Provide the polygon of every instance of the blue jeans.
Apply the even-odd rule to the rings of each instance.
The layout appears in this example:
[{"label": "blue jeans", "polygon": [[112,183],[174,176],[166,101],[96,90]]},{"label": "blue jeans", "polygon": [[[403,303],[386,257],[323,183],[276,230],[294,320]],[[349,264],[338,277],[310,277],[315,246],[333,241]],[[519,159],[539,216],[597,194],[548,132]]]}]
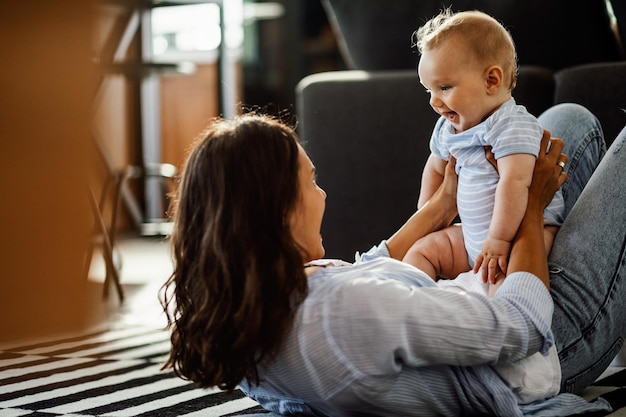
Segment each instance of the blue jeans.
[{"label": "blue jeans", "polygon": [[567,216],[556,237],[549,259],[551,278],[551,291],[555,306],[552,325],[562,369],[561,392],[579,392],[592,383],[609,365],[622,346],[626,330],[626,148],[626,127],[618,136],[606,152],[601,128],[596,118],[580,105],[562,104],[550,109],[539,117],[542,124],[555,137],[562,138],[566,144],[564,151],[570,158],[566,167],[569,178],[563,189]]}]

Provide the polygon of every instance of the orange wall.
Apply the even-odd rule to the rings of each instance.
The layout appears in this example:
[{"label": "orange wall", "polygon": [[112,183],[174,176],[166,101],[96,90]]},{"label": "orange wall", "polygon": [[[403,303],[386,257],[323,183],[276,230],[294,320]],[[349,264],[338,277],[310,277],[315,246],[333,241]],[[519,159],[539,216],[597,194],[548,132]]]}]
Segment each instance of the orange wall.
[{"label": "orange wall", "polygon": [[[93,303],[93,286],[89,289],[82,270],[93,222],[88,196],[88,186],[92,185],[98,196],[106,174],[105,164],[94,152],[92,128],[113,165],[120,167],[138,162],[139,118],[136,81],[122,75],[106,74],[100,100],[93,102],[100,78],[92,60],[112,31],[120,30],[114,23],[123,9],[111,5],[95,8],[97,0],[21,0],[0,2],[0,156],[0,339],[0,343],[23,338],[77,330],[89,324],[101,306]],[[162,86],[163,161],[179,166],[187,148],[209,119],[218,115],[216,65],[200,66],[197,73],[189,77],[163,79]],[[133,228],[123,215],[120,228]],[[129,52],[131,61],[136,52],[136,39]]]},{"label": "orange wall", "polygon": [[175,165],[180,171],[186,155],[194,141],[211,119],[219,115],[219,107],[217,87],[218,83],[218,65],[214,64],[196,64],[196,73],[186,76],[179,76],[163,77],[161,81],[161,101],[160,105],[161,129],[161,141],[162,161]]},{"label": "orange wall", "polygon": [[87,200],[87,171],[90,161],[89,135],[90,102],[95,86],[94,70],[91,61],[91,22],[94,7],[86,0],[21,0],[0,2],[0,79],[2,83],[0,94],[0,270],[0,342],[20,338],[76,329],[82,325],[86,314],[85,295],[85,281],[81,274],[83,257],[92,221]]}]

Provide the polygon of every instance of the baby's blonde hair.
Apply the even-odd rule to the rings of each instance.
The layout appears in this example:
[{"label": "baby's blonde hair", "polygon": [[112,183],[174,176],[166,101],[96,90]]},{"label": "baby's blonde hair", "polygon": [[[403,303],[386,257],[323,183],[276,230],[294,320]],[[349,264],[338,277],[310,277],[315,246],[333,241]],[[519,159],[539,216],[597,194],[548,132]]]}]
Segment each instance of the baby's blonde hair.
[{"label": "baby's blonde hair", "polygon": [[504,72],[505,84],[508,79],[509,90],[513,90],[517,81],[517,56],[513,40],[509,32],[494,18],[480,11],[466,11],[454,13],[448,8],[428,21],[413,34],[414,45],[421,54],[424,50],[435,49],[451,38],[457,37],[479,62],[487,65],[496,64],[501,66]]}]

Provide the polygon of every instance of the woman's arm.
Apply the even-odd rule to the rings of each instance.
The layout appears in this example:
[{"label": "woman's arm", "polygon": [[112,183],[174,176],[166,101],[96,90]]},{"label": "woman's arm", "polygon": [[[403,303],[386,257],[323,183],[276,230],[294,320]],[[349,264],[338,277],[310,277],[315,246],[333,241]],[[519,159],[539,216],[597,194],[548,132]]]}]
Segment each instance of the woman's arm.
[{"label": "woman's arm", "polygon": [[[550,139],[549,131],[544,131],[539,152],[534,171],[529,193],[527,208],[513,243],[509,260],[507,275],[516,272],[529,272],[538,277],[548,289],[549,287],[549,276],[546,251],[544,244],[544,227],[543,212],[552,199],[555,193],[568,177],[560,166],[556,163],[560,161],[567,163],[568,157],[561,153],[565,143],[559,139]],[[546,153],[547,146],[551,143],[550,150]]]},{"label": "woman's arm", "polygon": [[401,260],[416,240],[432,232],[448,226],[453,221],[457,214],[456,198],[457,182],[457,176],[455,172],[455,166],[456,160],[452,157],[445,167],[443,179],[441,183],[427,203],[411,216],[403,226],[391,237],[387,241],[387,246],[390,256],[396,259]]},{"label": "woman's arm", "polygon": [[[363,350],[362,361],[369,366],[378,359],[382,371],[394,372],[398,362],[418,366],[437,364],[450,364],[468,366],[483,363],[507,362],[523,358],[541,349],[543,337],[549,332],[552,306],[549,290],[549,274],[543,238],[543,211],[566,178],[557,161],[567,162],[568,158],[561,153],[564,143],[559,139],[550,139],[550,132],[544,132],[529,191],[527,209],[513,242],[508,268],[508,275],[515,274],[507,279],[494,299],[489,299],[477,293],[460,294],[438,288],[424,288],[419,291],[410,291],[393,280],[368,280],[349,289],[350,303],[343,303],[356,310],[348,314],[352,322],[356,316],[368,321],[361,326],[352,324],[346,334],[347,325],[341,328],[343,338],[357,351]],[[448,217],[455,212],[456,178],[453,160],[447,167],[444,182],[426,206],[415,214],[388,242],[389,251],[393,255],[401,252],[412,233],[424,233],[454,219]],[[367,328],[382,341],[377,347],[381,354],[373,357],[371,348],[364,349],[371,337],[372,333],[362,332],[362,328]],[[339,301],[328,299],[335,307]],[[551,142],[550,151],[546,154],[547,145]],[[384,263],[385,273],[390,266]],[[358,358],[360,353],[355,353],[353,358]],[[393,359],[384,354],[394,354]]]}]

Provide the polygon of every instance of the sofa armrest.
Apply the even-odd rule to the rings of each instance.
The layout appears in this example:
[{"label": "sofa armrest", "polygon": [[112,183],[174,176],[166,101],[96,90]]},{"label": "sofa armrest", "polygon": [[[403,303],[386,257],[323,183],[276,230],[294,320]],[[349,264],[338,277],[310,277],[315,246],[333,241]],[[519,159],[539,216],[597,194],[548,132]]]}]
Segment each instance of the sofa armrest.
[{"label": "sofa armrest", "polygon": [[414,70],[408,71],[401,70],[386,72],[340,71],[311,75],[301,80],[296,89],[298,132],[304,142],[304,146],[318,170],[318,184],[327,191],[327,205],[322,230],[327,257],[353,261],[355,251],[364,251],[391,235],[415,210],[423,167],[429,154],[429,138],[437,116],[429,106],[427,97]]}]

